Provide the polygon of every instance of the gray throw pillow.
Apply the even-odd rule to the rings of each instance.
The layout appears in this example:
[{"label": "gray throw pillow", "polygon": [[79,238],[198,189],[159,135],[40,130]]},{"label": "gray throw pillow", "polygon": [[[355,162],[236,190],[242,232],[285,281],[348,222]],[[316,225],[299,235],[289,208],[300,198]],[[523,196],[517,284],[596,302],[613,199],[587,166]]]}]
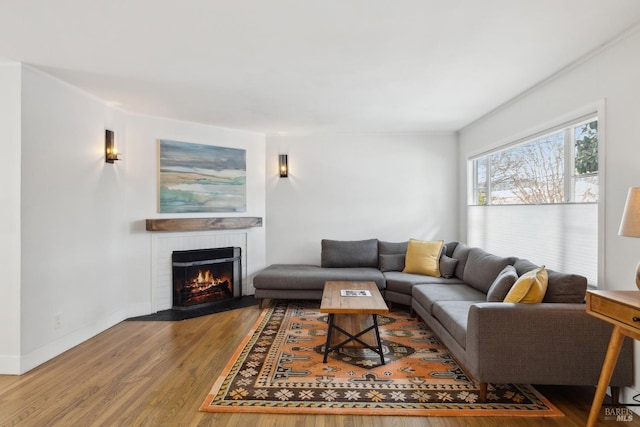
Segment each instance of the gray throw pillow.
[{"label": "gray throw pillow", "polygon": [[460,279],[463,279],[463,276],[466,264],[471,248],[463,243],[458,243],[455,247],[451,257],[458,260],[458,263],[456,267],[455,276]]},{"label": "gray throw pillow", "polygon": [[454,277],[456,268],[458,264],[458,260],[443,254],[439,261],[439,267],[440,273],[443,278],[450,278]]},{"label": "gray throw pillow", "polygon": [[501,271],[508,265],[513,265],[516,260],[516,257],[500,257],[489,253],[479,248],[472,248],[469,253],[464,270],[463,279],[465,283],[480,291],[487,293],[491,285]]},{"label": "gray throw pillow", "polygon": [[455,242],[446,242],[444,245],[442,253],[452,258],[454,258],[453,253],[458,244],[458,242],[453,241]]},{"label": "gray throw pillow", "polygon": [[393,271],[402,271],[405,266],[405,254],[379,254],[379,268],[382,272]]},{"label": "gray throw pillow", "polygon": [[408,245],[408,241],[398,243],[394,242],[378,241],[378,267],[382,272],[391,271],[402,271],[405,266],[405,257]]},{"label": "gray throw pillow", "polygon": [[490,287],[487,293],[487,302],[501,302],[503,301],[515,282],[517,281],[518,277],[515,267],[507,265],[498,275]]}]

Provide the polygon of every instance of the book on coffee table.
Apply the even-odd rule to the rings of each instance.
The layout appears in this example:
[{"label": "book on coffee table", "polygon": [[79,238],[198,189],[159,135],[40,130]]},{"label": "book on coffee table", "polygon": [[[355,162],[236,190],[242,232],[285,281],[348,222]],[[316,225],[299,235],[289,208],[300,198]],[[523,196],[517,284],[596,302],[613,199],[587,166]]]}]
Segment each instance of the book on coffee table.
[{"label": "book on coffee table", "polygon": [[344,297],[359,296],[371,296],[371,292],[367,290],[340,290],[340,295]]}]

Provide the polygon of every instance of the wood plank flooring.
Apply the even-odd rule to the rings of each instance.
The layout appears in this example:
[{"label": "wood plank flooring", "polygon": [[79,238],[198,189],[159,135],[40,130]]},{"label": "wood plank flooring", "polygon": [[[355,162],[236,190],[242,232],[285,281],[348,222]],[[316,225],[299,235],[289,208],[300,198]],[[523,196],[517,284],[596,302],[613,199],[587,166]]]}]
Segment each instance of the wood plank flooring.
[{"label": "wood plank flooring", "polygon": [[[261,311],[255,306],[178,322],[125,321],[22,376],[0,376],[0,426],[25,426],[30,427],[53,426],[212,426],[247,427],[278,426],[313,427],[455,427],[468,426],[489,427],[506,425],[516,427],[547,426],[585,426],[595,387],[537,387],[567,416],[550,418],[463,417],[398,417],[310,415],[219,414],[198,412],[198,408],[235,349],[254,323]],[[600,426],[640,427],[640,416],[635,416],[633,422],[600,421]]]}]

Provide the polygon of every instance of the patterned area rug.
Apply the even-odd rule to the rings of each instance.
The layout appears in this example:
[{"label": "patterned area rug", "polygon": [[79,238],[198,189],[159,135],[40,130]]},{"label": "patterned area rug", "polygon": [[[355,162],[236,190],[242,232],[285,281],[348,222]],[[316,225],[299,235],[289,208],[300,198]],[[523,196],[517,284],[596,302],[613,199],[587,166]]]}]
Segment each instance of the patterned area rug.
[{"label": "patterned area rug", "polygon": [[486,403],[478,402],[479,390],[477,385],[422,322],[402,311],[394,311],[378,318],[386,365],[381,365],[380,356],[369,349],[349,348],[330,353],[327,363],[322,363],[327,327],[327,315],[319,313],[319,304],[315,302],[280,302],[265,309],[253,328],[237,350],[201,406],[200,411],[217,412],[312,413],[387,415],[479,416],[559,416],[563,414],[529,385],[500,384],[490,385]]}]

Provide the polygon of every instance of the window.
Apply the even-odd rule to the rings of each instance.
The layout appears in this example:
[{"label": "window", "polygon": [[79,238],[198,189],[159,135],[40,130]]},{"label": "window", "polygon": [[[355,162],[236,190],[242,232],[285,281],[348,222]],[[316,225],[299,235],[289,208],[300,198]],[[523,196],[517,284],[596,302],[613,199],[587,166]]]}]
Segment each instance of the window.
[{"label": "window", "polygon": [[558,271],[581,274],[587,277],[590,284],[597,284],[598,250],[598,201],[599,195],[598,176],[599,172],[598,153],[598,117],[593,114],[507,145],[469,160],[469,195],[467,239],[470,244],[500,255],[517,256]]},{"label": "window", "polygon": [[477,205],[547,204],[566,203],[598,203],[598,146],[597,117],[590,118],[554,131],[479,157],[472,160],[473,180],[472,204]]}]

